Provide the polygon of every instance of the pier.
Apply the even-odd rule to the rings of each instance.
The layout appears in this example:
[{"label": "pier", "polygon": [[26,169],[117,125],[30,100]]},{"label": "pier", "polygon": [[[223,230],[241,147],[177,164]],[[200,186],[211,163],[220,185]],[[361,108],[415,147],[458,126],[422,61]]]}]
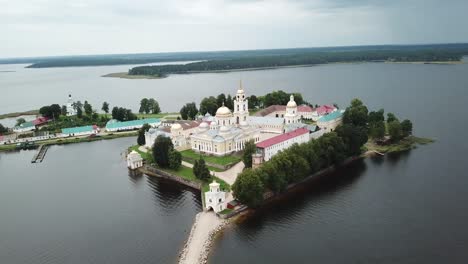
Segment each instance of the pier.
[{"label": "pier", "polygon": [[48,145],[41,145],[38,149],[36,153],[31,161],[31,163],[35,163],[42,162],[45,156],[48,149]]}]

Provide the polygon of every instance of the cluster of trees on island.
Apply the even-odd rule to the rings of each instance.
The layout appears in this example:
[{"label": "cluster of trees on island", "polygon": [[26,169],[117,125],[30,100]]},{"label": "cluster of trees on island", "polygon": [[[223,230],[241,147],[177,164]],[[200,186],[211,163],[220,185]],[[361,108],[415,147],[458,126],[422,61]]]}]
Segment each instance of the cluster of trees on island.
[{"label": "cluster of trees on island", "polygon": [[337,127],[335,131],[325,134],[321,137],[302,144],[296,144],[274,156],[271,160],[265,163],[260,168],[251,169],[251,162],[249,158],[255,152],[255,148],[246,146],[244,154],[244,161],[246,168],[238,177],[232,188],[235,197],[244,204],[254,207],[260,204],[263,200],[263,195],[267,190],[277,193],[283,192],[289,184],[301,181],[308,176],[328,167],[341,164],[346,158],[361,155],[364,144],[370,139],[379,140],[385,137],[386,127],[392,141],[397,141],[412,134],[412,123],[408,119],[400,123],[394,114],[388,113],[386,122],[383,110],[369,113],[367,108],[359,99],[353,99],[343,116],[343,124]]},{"label": "cluster of trees on island", "polygon": [[[187,103],[180,109],[180,114],[182,119],[187,120],[194,120],[199,113],[204,114],[208,113],[214,116],[218,108],[223,105],[232,110],[234,110],[234,100],[232,96],[228,94],[227,97],[223,92],[217,96],[211,96],[203,98],[200,103],[200,108],[198,109],[195,102]],[[267,95],[261,96],[251,95],[247,97],[248,101],[248,109],[257,109],[274,105],[286,105],[290,99],[290,95],[282,90],[278,90],[265,94]],[[311,105],[310,103],[306,102],[303,98],[302,94],[298,93],[291,93],[294,95],[294,99],[298,105],[306,104],[307,105]]]},{"label": "cluster of trees on island", "polygon": [[217,58],[186,64],[177,64],[150,66],[140,66],[132,68],[128,72],[129,75],[146,75],[162,77],[171,74],[178,74],[200,72],[237,70],[244,69],[271,68],[288,66],[311,65],[344,62],[394,61],[401,62],[410,62],[421,61],[425,62],[444,61],[460,61],[463,55],[468,54],[468,47],[462,44],[460,45],[439,45],[414,47],[392,46],[379,48],[371,47],[367,47],[332,50],[327,50],[299,49],[288,52],[282,52],[250,55],[225,58]]}]

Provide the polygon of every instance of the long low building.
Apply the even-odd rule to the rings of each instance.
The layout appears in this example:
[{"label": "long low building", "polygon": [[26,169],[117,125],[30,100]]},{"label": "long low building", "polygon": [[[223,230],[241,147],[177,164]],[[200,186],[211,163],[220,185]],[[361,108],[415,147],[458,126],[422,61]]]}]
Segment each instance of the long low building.
[{"label": "long low building", "polygon": [[36,127],[32,120],[28,122],[25,122],[18,126],[15,126],[13,129],[14,132],[19,133],[30,131],[31,131],[35,130]]},{"label": "long low building", "polygon": [[263,161],[268,161],[275,155],[279,152],[291,146],[296,143],[301,144],[309,141],[310,137],[309,135],[310,131],[306,128],[300,128],[293,131],[273,137],[263,141],[256,144],[257,149],[257,153],[262,157]]},{"label": "long low building", "polygon": [[149,118],[147,119],[141,119],[129,121],[125,121],[121,122],[116,120],[110,120],[106,125],[106,131],[111,132],[125,131],[138,129],[142,127],[144,124],[148,124],[152,127],[155,127],[161,124],[160,119],[156,118]]},{"label": "long low building", "polygon": [[62,135],[63,137],[76,136],[82,136],[87,135],[96,134],[99,132],[99,128],[95,125],[91,125],[87,126],[75,127],[70,128],[66,128],[62,129]]}]

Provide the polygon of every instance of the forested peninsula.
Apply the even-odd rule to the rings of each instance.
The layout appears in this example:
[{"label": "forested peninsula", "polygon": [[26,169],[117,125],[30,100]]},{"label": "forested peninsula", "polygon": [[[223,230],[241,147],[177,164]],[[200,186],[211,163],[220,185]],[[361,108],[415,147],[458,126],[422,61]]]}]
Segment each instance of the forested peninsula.
[{"label": "forested peninsula", "polygon": [[205,72],[218,72],[238,70],[246,70],[265,69],[282,67],[305,66],[332,63],[376,62],[413,62],[432,63],[443,62],[447,63],[460,62],[463,56],[468,53],[468,45],[433,45],[431,46],[416,46],[390,47],[378,49],[361,47],[361,49],[335,50],[306,50],[300,49],[293,52],[261,55],[246,56],[237,58],[221,59],[216,59],[184,64],[161,65],[155,66],[143,66],[135,67],[129,70],[128,75],[139,75],[163,77],[170,74],[196,73]]}]

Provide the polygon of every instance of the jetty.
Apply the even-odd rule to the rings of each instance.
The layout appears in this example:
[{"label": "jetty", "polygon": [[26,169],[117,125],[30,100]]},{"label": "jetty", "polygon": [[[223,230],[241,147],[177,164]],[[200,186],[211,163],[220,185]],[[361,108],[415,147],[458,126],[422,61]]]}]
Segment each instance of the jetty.
[{"label": "jetty", "polygon": [[31,163],[35,163],[42,162],[45,156],[48,149],[48,145],[41,145],[38,149],[33,158],[31,161]]}]

